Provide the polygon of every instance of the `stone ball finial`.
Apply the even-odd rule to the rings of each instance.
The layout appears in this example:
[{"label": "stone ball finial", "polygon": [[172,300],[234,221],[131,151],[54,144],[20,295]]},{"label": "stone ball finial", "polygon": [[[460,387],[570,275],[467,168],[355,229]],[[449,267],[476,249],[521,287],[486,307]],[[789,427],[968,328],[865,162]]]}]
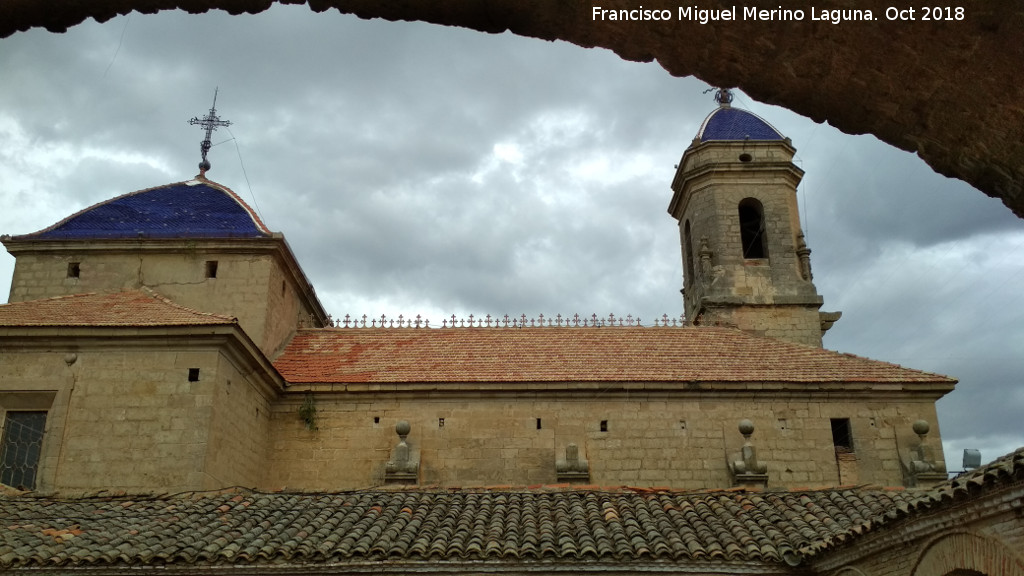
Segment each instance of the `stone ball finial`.
[{"label": "stone ball finial", "polygon": [[744,419],[739,422],[738,428],[741,434],[746,437],[752,434],[754,430],[754,425],[752,421],[748,419]]},{"label": "stone ball finial", "polygon": [[402,420],[396,424],[395,430],[397,434],[403,437],[408,435],[411,431],[411,427],[408,421]]},{"label": "stone ball finial", "polygon": [[66,353],[63,359],[65,363],[69,366],[73,365],[77,360],[77,353]]},{"label": "stone ball finial", "polygon": [[927,435],[930,430],[930,426],[928,422],[922,419],[916,421],[912,424],[912,428],[915,434],[922,436]]}]

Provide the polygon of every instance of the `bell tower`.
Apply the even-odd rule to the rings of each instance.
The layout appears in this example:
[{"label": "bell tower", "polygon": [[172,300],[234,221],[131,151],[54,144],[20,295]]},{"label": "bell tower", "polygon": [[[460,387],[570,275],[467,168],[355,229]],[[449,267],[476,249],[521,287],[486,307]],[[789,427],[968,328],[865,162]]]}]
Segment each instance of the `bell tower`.
[{"label": "bell tower", "polygon": [[791,162],[795,153],[792,143],[767,122],[750,112],[731,107],[732,94],[723,88],[716,93],[717,109],[707,116],[694,139],[683,155],[672,183],[673,195],[668,211],[679,223],[684,274],[683,298],[686,317],[694,324],[734,326],[750,333],[821,347],[823,334],[842,315],[838,312],[819,312],[823,301],[812,281],[810,254],[800,226],[796,189],[805,172]]}]

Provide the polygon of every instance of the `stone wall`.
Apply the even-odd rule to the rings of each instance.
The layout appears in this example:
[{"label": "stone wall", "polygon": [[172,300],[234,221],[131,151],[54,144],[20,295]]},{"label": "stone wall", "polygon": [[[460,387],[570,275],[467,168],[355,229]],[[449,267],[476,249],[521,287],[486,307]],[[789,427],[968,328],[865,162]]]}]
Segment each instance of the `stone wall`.
[{"label": "stone wall", "polygon": [[19,348],[8,340],[0,357],[0,409],[6,400],[48,393],[53,402],[32,408],[48,411],[37,485],[39,491],[84,492],[103,490],[163,492],[217,488],[233,485],[255,486],[260,484],[264,464],[269,406],[266,389],[260,387],[250,367],[239,361],[240,356],[204,335],[171,337],[144,330],[116,341],[104,340],[102,330],[95,330],[91,342],[83,338],[58,337],[49,342],[36,339],[30,347]]},{"label": "stone wall", "polygon": [[273,397],[268,397],[268,391],[248,377],[245,370],[227,356],[219,355],[215,383],[212,392],[212,403],[207,446],[203,468],[202,488],[215,489],[231,486],[255,487],[263,483],[267,453],[269,426]]},{"label": "stone wall", "polygon": [[[290,337],[297,325],[300,312],[308,316],[311,311],[308,303],[303,304],[295,278],[288,273],[276,250],[276,246],[222,244],[213,242],[182,242],[162,247],[159,242],[149,242],[144,249],[130,250],[119,244],[104,245],[95,241],[84,247],[70,242],[62,250],[31,248],[9,243],[16,259],[9,299],[14,302],[74,294],[119,292],[147,287],[180,305],[200,311],[236,317],[247,334],[268,355],[273,355]],[[70,263],[78,263],[78,277],[69,277]],[[210,277],[209,262],[216,262],[216,277]]]},{"label": "stone wall", "polygon": [[697,489],[725,488],[733,485],[726,460],[741,449],[743,438],[737,430],[738,420],[749,417],[757,426],[752,439],[761,460],[768,465],[769,487],[833,486],[841,484],[830,419],[849,418],[853,439],[852,470],[856,471],[855,483],[904,484],[898,455],[902,446],[914,445],[911,423],[919,418],[935,423],[934,399],[915,401],[878,395],[873,401],[798,394],[685,394],[607,393],[596,387],[558,396],[547,393],[509,395],[485,390],[463,396],[376,394],[357,395],[316,393],[317,430],[308,430],[297,412],[305,394],[294,390],[273,409],[266,489],[350,490],[384,483],[384,467],[398,441],[394,425],[402,419],[411,423],[410,447],[420,462],[419,483],[449,486],[556,484],[555,459],[564,458],[566,444],[576,443],[590,467],[590,483],[605,486],[634,485]]},{"label": "stone wall", "polygon": [[[726,462],[737,457],[744,440],[736,428],[740,419],[750,418],[756,426],[752,441],[768,471],[768,488],[826,486],[854,483],[904,485],[901,459],[906,460],[917,441],[910,424],[920,418],[932,422],[931,446],[941,455],[933,395],[872,389],[804,391],[773,383],[750,383],[731,390],[702,386],[700,390],[672,392],[626,391],[618,384],[537,384],[513,393],[496,384],[452,385],[451,391],[391,392],[333,392],[322,388],[311,394],[316,411],[310,430],[298,413],[307,392],[291,388],[279,397],[279,383],[268,380],[266,368],[254,365],[261,357],[237,351],[238,339],[140,329],[124,338],[104,339],[101,329],[81,329],[81,338],[66,334],[22,347],[7,345],[0,359],[0,404],[39,400],[49,412],[38,485],[39,490],[86,491],[96,490],[165,491],[208,489],[237,485],[268,489],[345,490],[384,484],[384,469],[398,440],[394,424],[404,419],[412,424],[409,444],[420,463],[418,483],[455,486],[556,484],[555,461],[564,457],[567,444],[576,444],[589,464],[590,484],[660,486],[687,489],[725,488],[734,484]],[[848,421],[852,446],[837,455],[833,420]]]}]

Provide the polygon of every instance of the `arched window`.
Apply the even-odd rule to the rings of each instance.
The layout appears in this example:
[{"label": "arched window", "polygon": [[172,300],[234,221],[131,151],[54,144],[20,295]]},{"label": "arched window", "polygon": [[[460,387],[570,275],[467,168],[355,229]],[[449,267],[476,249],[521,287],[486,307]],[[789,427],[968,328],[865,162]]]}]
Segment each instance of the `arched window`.
[{"label": "arched window", "polygon": [[739,216],[743,257],[747,259],[759,259],[768,257],[765,233],[764,217],[762,204],[754,198],[746,198],[739,203]]},{"label": "arched window", "polygon": [[685,271],[685,280],[688,284],[694,282],[693,250],[693,246],[691,238],[691,230],[690,223],[687,219],[684,226],[684,236],[683,240],[684,244],[683,249],[683,256]]}]

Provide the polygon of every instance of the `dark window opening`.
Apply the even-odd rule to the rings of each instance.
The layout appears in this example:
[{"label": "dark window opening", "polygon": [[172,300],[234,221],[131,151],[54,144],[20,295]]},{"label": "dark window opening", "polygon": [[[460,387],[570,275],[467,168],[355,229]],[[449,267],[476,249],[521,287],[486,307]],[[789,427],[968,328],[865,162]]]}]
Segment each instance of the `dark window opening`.
[{"label": "dark window opening", "polygon": [[68,264],[67,273],[67,278],[80,278],[80,262],[72,262]]},{"label": "dark window opening", "polygon": [[746,162],[751,162],[753,158],[752,157],[749,153],[743,153],[738,157],[741,162],[748,163]]},{"label": "dark window opening", "polygon": [[376,415],[373,419],[374,425],[379,424],[380,420],[380,417],[376,417]]},{"label": "dark window opening", "polygon": [[691,232],[690,222],[686,221],[684,228],[684,254],[683,256],[685,268],[685,278],[686,282],[691,283],[694,281],[694,268],[693,261],[694,255]]},{"label": "dark window opening", "polygon": [[43,411],[8,411],[6,415],[0,440],[0,483],[11,487],[25,489],[34,489],[36,485],[36,477],[40,459],[43,435],[47,413]]},{"label": "dark window opening", "polygon": [[607,432],[608,430],[608,421],[603,419],[600,423],[600,431],[603,432]]},{"label": "dark window opening", "polygon": [[542,423],[541,418],[536,418],[536,428],[537,430],[541,430],[542,428]]},{"label": "dark window opening", "polygon": [[206,261],[206,278],[216,278],[218,269],[218,261]]},{"label": "dark window opening", "polygon": [[843,452],[848,453],[853,453],[852,433],[849,418],[830,419],[834,447],[837,453]]},{"label": "dark window opening", "polygon": [[199,381],[200,369],[198,368],[190,368],[188,371],[188,382],[195,382]]},{"label": "dark window opening", "polygon": [[746,198],[739,203],[739,215],[743,258],[748,259],[758,259],[767,258],[767,246],[765,240],[765,229],[763,208],[760,202],[752,198]]},{"label": "dark window opening", "polygon": [[438,421],[438,426],[439,428],[443,428],[445,425],[445,419],[443,418],[439,418]]}]

